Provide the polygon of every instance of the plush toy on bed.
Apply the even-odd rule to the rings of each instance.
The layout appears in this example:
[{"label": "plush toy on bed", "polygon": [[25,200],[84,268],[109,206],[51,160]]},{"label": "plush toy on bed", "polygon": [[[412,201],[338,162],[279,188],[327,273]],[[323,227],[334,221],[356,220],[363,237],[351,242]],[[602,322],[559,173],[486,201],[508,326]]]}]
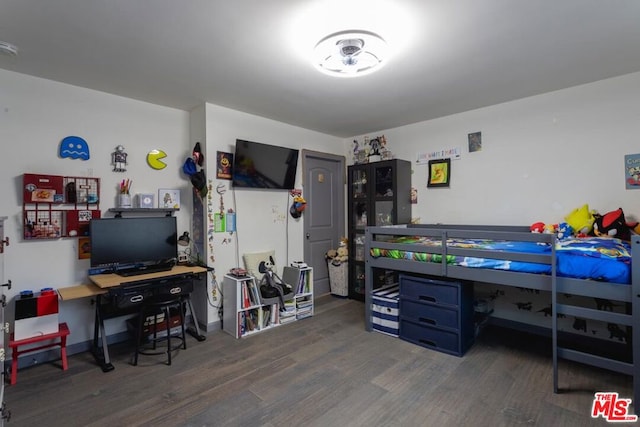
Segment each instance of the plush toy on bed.
[{"label": "plush toy on bed", "polygon": [[530,231],[533,233],[543,233],[545,226],[546,225],[542,222],[536,222],[530,226]]},{"label": "plush toy on bed", "polygon": [[574,233],[573,229],[569,224],[565,222],[561,222],[558,226],[557,231],[557,238],[560,240],[564,240],[573,237]]},{"label": "plush toy on bed", "polygon": [[537,233],[554,234],[557,230],[558,224],[546,224],[542,222],[536,222],[530,226],[530,231],[533,233]]},{"label": "plush toy on bed", "polygon": [[622,208],[618,208],[617,210],[609,212],[603,215],[595,214],[595,221],[593,227],[593,235],[603,237],[615,237],[629,242],[631,238],[631,230],[637,228],[638,224],[636,223],[630,223],[626,221]]},{"label": "plush toy on bed", "polygon": [[595,221],[594,212],[589,210],[588,204],[582,205],[582,207],[575,209],[568,215],[565,218],[566,223],[572,227],[576,236],[581,237],[585,237],[590,234],[592,230],[594,221]]}]

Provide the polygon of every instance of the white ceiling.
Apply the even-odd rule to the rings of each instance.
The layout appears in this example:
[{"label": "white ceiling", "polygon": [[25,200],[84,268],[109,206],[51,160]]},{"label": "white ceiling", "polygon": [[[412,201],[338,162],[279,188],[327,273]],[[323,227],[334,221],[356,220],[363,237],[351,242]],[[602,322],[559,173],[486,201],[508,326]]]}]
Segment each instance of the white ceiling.
[{"label": "white ceiling", "polygon": [[[640,0],[398,0],[390,2],[401,8],[398,16],[382,8],[385,0],[368,0],[359,11],[348,10],[347,0],[299,1],[295,0],[0,0],[0,40],[16,44],[20,50],[18,57],[0,55],[0,68],[186,110],[208,102],[341,137],[353,136],[408,124],[625,74],[640,71]],[[404,44],[395,46],[395,54],[379,72],[354,79],[341,79],[320,74],[299,53],[293,42],[306,43],[309,49],[321,37],[343,25],[364,26],[369,24],[384,37]],[[313,8],[332,3],[331,12],[325,13]],[[345,18],[365,20],[351,24],[342,23]],[[401,31],[395,40],[389,28]]]}]

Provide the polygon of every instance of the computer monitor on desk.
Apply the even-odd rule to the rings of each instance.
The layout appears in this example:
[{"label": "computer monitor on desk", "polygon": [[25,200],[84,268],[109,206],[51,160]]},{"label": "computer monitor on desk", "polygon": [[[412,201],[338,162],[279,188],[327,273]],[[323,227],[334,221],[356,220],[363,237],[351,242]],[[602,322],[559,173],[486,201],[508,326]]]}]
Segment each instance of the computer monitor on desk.
[{"label": "computer monitor on desk", "polygon": [[175,265],[177,258],[177,226],[175,217],[142,217],[140,218],[108,218],[92,219],[90,223],[91,247],[91,267],[106,267],[107,271],[125,276],[139,274],[144,274],[154,271],[168,271]]}]

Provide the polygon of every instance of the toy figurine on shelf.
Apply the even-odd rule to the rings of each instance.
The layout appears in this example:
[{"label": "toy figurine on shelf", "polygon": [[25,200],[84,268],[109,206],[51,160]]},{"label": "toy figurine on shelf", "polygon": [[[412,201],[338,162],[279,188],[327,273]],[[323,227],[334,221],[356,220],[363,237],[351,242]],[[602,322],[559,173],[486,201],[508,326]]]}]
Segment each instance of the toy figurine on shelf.
[{"label": "toy figurine on shelf", "polygon": [[125,172],[127,163],[127,154],[124,150],[126,149],[122,145],[118,145],[115,150],[112,154],[112,164],[114,165],[113,172]]}]

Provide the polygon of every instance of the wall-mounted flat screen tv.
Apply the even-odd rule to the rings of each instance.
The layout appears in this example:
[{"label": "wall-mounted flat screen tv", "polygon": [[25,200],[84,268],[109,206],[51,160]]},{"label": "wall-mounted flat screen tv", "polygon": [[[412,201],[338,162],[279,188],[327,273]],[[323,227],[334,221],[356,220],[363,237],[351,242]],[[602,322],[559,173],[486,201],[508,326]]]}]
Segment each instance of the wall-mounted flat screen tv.
[{"label": "wall-mounted flat screen tv", "polygon": [[171,265],[177,259],[177,230],[176,217],[158,217],[104,218],[90,220],[91,256],[91,267],[108,267],[115,271],[121,266],[127,265],[150,266],[157,264],[166,264]]},{"label": "wall-mounted flat screen tv", "polygon": [[234,187],[242,187],[272,189],[294,189],[299,150],[282,147],[261,143],[237,139],[236,143],[232,178]]}]

